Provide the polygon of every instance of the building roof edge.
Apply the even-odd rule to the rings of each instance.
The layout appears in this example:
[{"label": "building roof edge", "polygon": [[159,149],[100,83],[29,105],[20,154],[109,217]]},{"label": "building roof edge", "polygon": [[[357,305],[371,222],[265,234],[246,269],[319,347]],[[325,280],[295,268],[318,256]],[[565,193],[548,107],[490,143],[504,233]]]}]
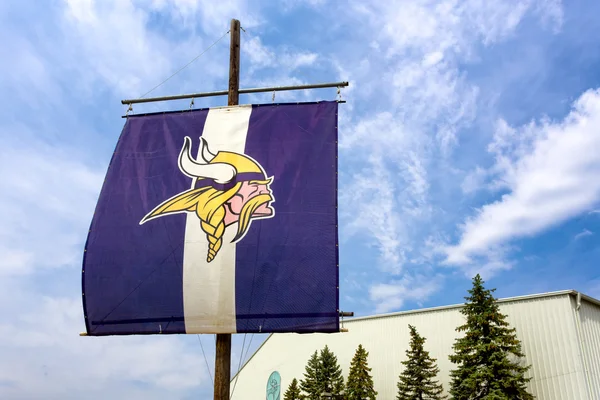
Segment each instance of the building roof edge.
[{"label": "building roof edge", "polygon": [[[596,299],[581,292],[571,289],[555,291],[542,293],[509,297],[497,299],[497,303],[509,303],[542,298],[562,296],[575,296],[580,295],[581,299],[600,307],[600,300]],[[462,308],[465,304],[454,304],[452,305],[440,306],[402,311],[397,312],[350,318],[344,320],[345,323],[351,323],[359,321],[388,318],[398,316],[420,313],[433,312],[444,310]],[[267,342],[272,337],[273,333],[271,333],[236,373],[229,383],[233,383],[237,376]]]}]

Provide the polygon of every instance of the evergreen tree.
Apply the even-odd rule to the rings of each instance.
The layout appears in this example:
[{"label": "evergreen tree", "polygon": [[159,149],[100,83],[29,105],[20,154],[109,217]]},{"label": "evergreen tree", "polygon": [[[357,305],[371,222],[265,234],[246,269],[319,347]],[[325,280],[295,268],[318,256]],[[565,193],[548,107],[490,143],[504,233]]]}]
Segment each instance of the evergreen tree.
[{"label": "evergreen tree", "polygon": [[321,384],[319,380],[320,371],[321,369],[319,356],[317,351],[315,351],[309,360],[305,368],[304,379],[300,383],[300,387],[304,394],[304,398],[308,400],[319,400],[321,393]]},{"label": "evergreen tree", "polygon": [[360,343],[351,362],[350,371],[348,377],[346,393],[347,400],[375,400],[377,393],[374,389],[372,376],[370,374],[371,369],[368,365],[367,360],[369,354]]},{"label": "evergreen tree", "polygon": [[298,382],[296,378],[294,378],[284,395],[284,400],[300,400],[301,398],[301,392],[299,387],[298,386]]},{"label": "evergreen tree", "polygon": [[342,394],[344,390],[344,381],[341,368],[338,363],[337,358],[334,353],[330,351],[326,344],[320,353],[320,369],[318,375],[318,380],[320,384],[320,393],[327,392],[332,394],[334,399],[341,399],[343,398]]},{"label": "evergreen tree", "polygon": [[533,396],[526,391],[527,382],[531,379],[524,376],[530,366],[521,366],[518,359],[524,357],[521,349],[521,345],[516,336],[514,328],[509,328],[504,315],[499,312],[499,307],[492,293],[495,289],[485,290],[481,277],[478,273],[473,280],[473,288],[469,290],[470,296],[464,298],[468,301],[460,312],[466,316],[466,323],[455,329],[460,332],[465,332],[464,336],[456,340],[454,346],[454,354],[449,356],[451,362],[457,365],[457,369],[450,372],[451,380],[450,392],[454,399],[459,400],[465,399],[500,400],[532,400]]},{"label": "evergreen tree", "polygon": [[410,338],[409,349],[405,351],[408,359],[401,362],[405,367],[399,378],[397,400],[440,400],[446,397],[442,395],[443,387],[434,379],[439,372],[439,369],[435,363],[437,359],[429,357],[429,352],[424,349],[425,338],[419,335],[415,327],[409,324]]}]

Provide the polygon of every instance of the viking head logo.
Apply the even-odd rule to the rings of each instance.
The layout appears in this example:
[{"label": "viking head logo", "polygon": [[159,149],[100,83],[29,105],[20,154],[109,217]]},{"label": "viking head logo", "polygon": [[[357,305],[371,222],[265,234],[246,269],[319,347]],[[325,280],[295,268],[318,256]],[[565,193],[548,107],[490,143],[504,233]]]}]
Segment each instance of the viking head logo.
[{"label": "viking head logo", "polygon": [[209,244],[207,261],[212,262],[222,245],[222,236],[228,226],[238,222],[237,233],[232,242],[236,242],[243,238],[253,220],[273,217],[275,212],[271,205],[274,200],[270,186],[273,177],[268,177],[260,164],[248,156],[228,151],[219,151],[216,155],[211,152],[205,139],[201,138],[200,159],[195,159],[190,155],[191,139],[186,136],[179,158],[179,168],[186,175],[193,179],[194,184],[191,189],[176,195],[160,204],[140,221],[140,225],[151,219],[170,214],[184,212],[194,213],[199,219],[202,230],[206,233]]}]

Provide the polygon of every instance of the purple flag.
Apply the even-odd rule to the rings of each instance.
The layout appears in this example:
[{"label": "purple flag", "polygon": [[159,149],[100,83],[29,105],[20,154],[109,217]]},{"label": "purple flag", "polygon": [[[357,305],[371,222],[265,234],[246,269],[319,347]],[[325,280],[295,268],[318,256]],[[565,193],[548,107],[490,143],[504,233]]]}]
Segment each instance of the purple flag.
[{"label": "purple flag", "polygon": [[337,162],[337,102],[237,106],[128,117],[112,158],[93,218],[85,248],[82,279],[84,316],[88,335],[278,332],[339,332],[338,311]]}]

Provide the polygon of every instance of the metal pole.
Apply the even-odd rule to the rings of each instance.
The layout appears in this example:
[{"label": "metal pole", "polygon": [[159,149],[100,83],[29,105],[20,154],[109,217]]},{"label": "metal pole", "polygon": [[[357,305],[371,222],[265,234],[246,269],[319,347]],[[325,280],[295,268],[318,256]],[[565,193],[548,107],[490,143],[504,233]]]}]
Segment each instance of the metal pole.
[{"label": "metal pole", "polygon": [[[214,400],[230,400],[230,394],[231,351],[231,334],[216,334],[216,341],[215,374],[214,387]],[[240,58],[240,21],[232,18],[230,32],[230,54],[229,77],[228,100],[228,105],[237,105],[239,101],[239,80]]]},{"label": "metal pole", "polygon": [[[327,88],[340,87],[346,87],[350,84],[346,81],[337,82],[314,84],[287,86],[283,86],[259,88],[238,89],[238,94],[245,94],[279,91],[284,91],[301,90]],[[220,96],[229,95],[229,90],[222,90],[224,91],[204,92],[194,93],[177,95],[145,98],[131,99],[120,100],[122,104],[132,104],[154,102],[176,100],[195,98]]]}]

